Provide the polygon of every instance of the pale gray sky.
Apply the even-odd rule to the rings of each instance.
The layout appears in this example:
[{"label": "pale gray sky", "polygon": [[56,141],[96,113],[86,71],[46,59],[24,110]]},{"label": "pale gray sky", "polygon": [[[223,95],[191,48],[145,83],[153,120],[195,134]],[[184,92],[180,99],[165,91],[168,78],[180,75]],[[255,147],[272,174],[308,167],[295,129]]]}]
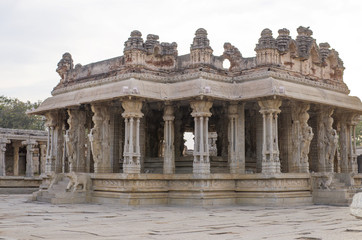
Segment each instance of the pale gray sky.
[{"label": "pale gray sky", "polygon": [[318,43],[327,42],[338,51],[346,67],[344,80],[351,90],[351,94],[362,98],[361,60],[362,22],[362,0],[305,0],[301,1],[281,0],[221,0],[155,0],[151,1],[141,0],[72,0],[0,0],[0,95],[33,101],[42,100],[50,96],[51,89],[59,82],[59,76],[55,71],[58,62],[64,52],[70,52],[75,63],[85,64],[123,55],[123,45],[132,30],[140,30],[144,37],[150,33],[160,35],[160,41],[169,42],[177,41],[179,55],[187,54],[197,28],[202,27],[208,31],[211,45],[216,56],[222,54],[224,42],[230,42],[238,48],[244,57],[255,56],[254,49],[261,32],[264,28],[270,28],[276,38],[278,29],[285,27],[289,29],[293,38],[297,35],[296,30],[299,26],[310,26]]}]

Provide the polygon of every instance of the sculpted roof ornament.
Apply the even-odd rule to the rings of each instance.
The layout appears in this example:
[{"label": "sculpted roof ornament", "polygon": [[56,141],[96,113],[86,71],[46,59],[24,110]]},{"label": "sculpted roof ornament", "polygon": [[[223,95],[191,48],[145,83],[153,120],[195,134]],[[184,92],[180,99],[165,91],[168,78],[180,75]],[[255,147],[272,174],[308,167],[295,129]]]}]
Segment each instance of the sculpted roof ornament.
[{"label": "sculpted roof ornament", "polygon": [[276,41],[273,37],[272,32],[270,29],[266,28],[261,33],[261,37],[260,37],[257,45],[256,46],[255,50],[271,48],[276,48]]},{"label": "sculpted roof ornament", "polygon": [[298,35],[296,39],[296,40],[298,47],[298,53],[299,57],[303,59],[307,59],[309,57],[310,51],[312,46],[315,41],[311,36],[313,34],[312,29],[311,31],[308,26],[307,28],[301,26],[297,29]]},{"label": "sculpted roof ornament", "polygon": [[[197,29],[189,53],[178,57],[177,42],[167,43],[159,41],[159,36],[154,34],[148,34],[145,43],[139,30],[132,31],[129,38],[124,44],[124,55],[110,59],[85,65],[77,65],[73,69],[73,61],[70,53],[65,53],[58,65],[57,71],[62,79],[55,90],[67,87],[101,81],[105,79],[120,79],[131,73],[148,74],[146,78],[151,81],[174,82],[191,73],[200,72],[211,73],[219,77],[218,80],[229,80],[226,76],[234,78],[248,75],[252,76],[259,72],[269,68],[278,73],[287,71],[289,74],[327,85],[345,92],[349,90],[343,81],[343,62],[339,57],[338,52],[330,48],[329,43],[321,43],[317,45],[316,40],[312,38],[312,31],[304,26],[297,29],[298,35],[296,40],[292,39],[289,30],[284,28],[278,30],[278,37],[274,38],[271,30],[267,28],[262,31],[255,48],[257,56],[243,57],[240,50],[228,42],[224,44],[224,51],[222,56],[214,56],[206,30],[202,28]],[[230,62],[229,70],[223,67],[223,62],[227,58]],[[175,77],[172,81],[171,76]]]},{"label": "sculpted roof ornament", "polygon": [[147,37],[147,39],[144,45],[146,50],[148,51],[146,52],[151,52],[152,54],[155,45],[159,44],[159,40],[158,42],[159,37],[158,35],[150,34],[148,34]]},{"label": "sculpted roof ornament", "polygon": [[290,49],[289,48],[290,41],[292,41],[289,30],[285,28],[278,30],[279,35],[276,39],[278,49],[281,53],[281,54],[286,52]]},{"label": "sculpted roof ornament", "polygon": [[224,43],[224,50],[223,57],[229,60],[230,61],[230,65],[229,70],[231,71],[235,71],[241,70],[242,64],[242,59],[243,59],[242,55],[238,49],[234,46],[227,42],[228,43]]},{"label": "sculpted roof ornament", "polygon": [[191,45],[191,49],[204,48],[209,48],[211,49],[210,45],[209,47],[210,42],[208,38],[207,37],[207,31],[205,29],[201,28],[199,28],[195,33],[195,38],[194,36],[193,43]]},{"label": "sculpted roof ornament", "polygon": [[126,41],[124,45],[125,47],[124,51],[126,51],[134,49],[144,50],[142,35],[140,31],[136,30],[132,31],[130,36],[127,41]]},{"label": "sculpted roof ornament", "polygon": [[324,60],[329,56],[330,52],[329,47],[330,49],[330,45],[327,43],[321,43],[319,44],[320,52],[320,53],[322,61],[326,61]]},{"label": "sculpted roof ornament", "polygon": [[60,76],[62,80],[64,80],[68,71],[72,69],[73,69],[73,61],[72,57],[70,53],[67,52],[63,54],[62,58],[57,65],[58,66],[56,70],[56,71]]}]

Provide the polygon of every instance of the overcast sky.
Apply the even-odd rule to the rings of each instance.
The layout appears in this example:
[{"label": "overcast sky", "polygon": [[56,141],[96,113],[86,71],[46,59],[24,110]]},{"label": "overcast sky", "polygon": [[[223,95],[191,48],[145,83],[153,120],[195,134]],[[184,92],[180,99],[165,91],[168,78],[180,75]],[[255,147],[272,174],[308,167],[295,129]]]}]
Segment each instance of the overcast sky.
[{"label": "overcast sky", "polygon": [[223,53],[223,42],[229,42],[237,47],[244,57],[255,56],[254,49],[263,28],[270,28],[276,38],[278,29],[285,28],[289,29],[293,38],[297,35],[296,29],[300,26],[310,27],[318,44],[322,42],[327,42],[338,51],[346,69],[344,79],[353,95],[362,98],[362,80],[361,76],[362,64],[362,52],[361,48],[362,36],[362,0],[302,0],[298,1],[284,0],[277,1],[259,0],[179,0],[175,1],[169,0],[128,0],[77,0],[70,1],[64,0],[0,0],[0,95],[33,101],[42,100],[50,96],[51,91],[59,81],[60,77],[55,71],[63,52],[70,52],[75,63],[85,64],[123,55],[123,45],[132,30],[140,30],[145,38],[150,33],[159,35],[162,42],[177,42],[179,55],[188,54],[196,29],[202,27],[208,31],[210,42],[216,56]]}]

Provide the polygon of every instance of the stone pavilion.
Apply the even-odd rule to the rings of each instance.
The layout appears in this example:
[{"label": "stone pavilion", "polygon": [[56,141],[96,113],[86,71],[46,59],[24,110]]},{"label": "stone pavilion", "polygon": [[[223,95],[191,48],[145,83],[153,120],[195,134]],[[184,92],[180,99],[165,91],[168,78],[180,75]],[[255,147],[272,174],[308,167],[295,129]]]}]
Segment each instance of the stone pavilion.
[{"label": "stone pavilion", "polygon": [[[325,203],[347,204],[352,196],[362,185],[362,174],[358,173],[355,129],[362,111],[361,101],[356,97],[349,96],[349,90],[343,79],[344,65],[337,51],[326,42],[317,44],[309,28],[299,27],[296,39],[291,38],[289,29],[280,29],[276,38],[270,29],[263,29],[255,49],[256,57],[246,57],[231,43],[224,43],[224,53],[220,56],[214,56],[206,30],[201,28],[196,31],[187,55],[178,55],[177,43],[159,42],[159,36],[150,33],[144,40],[140,31],[133,31],[124,45],[123,55],[87,65],[74,64],[71,54],[65,52],[56,69],[61,79],[49,98],[31,113],[45,116],[49,135],[45,170],[48,175],[44,178],[41,190],[34,195],[34,200],[56,202],[102,202],[134,205],[153,204],[200,205],[228,204],[272,205]],[[193,149],[185,146],[185,134],[191,135],[194,143]],[[224,61],[229,61],[231,67],[223,68]],[[67,178],[69,172],[74,173],[77,178]],[[66,181],[72,182],[65,191]]]}]

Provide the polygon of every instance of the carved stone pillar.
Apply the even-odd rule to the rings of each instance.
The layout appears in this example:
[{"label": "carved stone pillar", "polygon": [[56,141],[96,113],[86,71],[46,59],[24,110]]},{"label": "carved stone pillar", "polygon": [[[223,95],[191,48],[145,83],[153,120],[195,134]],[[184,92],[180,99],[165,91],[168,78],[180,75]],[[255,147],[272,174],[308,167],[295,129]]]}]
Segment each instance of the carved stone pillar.
[{"label": "carved stone pillar", "polygon": [[10,143],[10,140],[4,138],[0,138],[0,176],[6,176],[5,156],[6,148],[6,144]]},{"label": "carved stone pillar", "polygon": [[122,102],[122,107],[125,109],[122,115],[125,120],[125,137],[124,152],[123,157],[124,155],[123,172],[126,173],[140,173],[141,169],[141,165],[140,160],[141,156],[140,149],[140,120],[143,116],[143,113],[141,111],[142,105],[142,101],[138,100],[126,100]]},{"label": "carved stone pillar", "polygon": [[340,124],[340,132],[339,136],[340,152],[341,158],[340,165],[341,173],[349,173],[351,169],[350,167],[349,160],[349,153],[350,151],[349,142],[350,128],[348,122],[349,118],[348,114],[342,113],[341,113],[339,118]]},{"label": "carved stone pillar", "polygon": [[67,150],[66,152],[68,157],[69,167],[69,172],[75,171],[76,172],[85,172],[86,168],[85,157],[85,131],[86,115],[85,111],[77,109],[68,109],[68,113],[69,117],[68,120],[69,128],[66,132],[65,138]]},{"label": "carved stone pillar", "polygon": [[57,149],[57,147],[54,134],[55,134],[55,130],[58,114],[54,112],[49,112],[45,114],[45,116],[46,120],[45,125],[48,129],[47,151],[46,155],[45,172],[47,174],[49,174],[52,170],[54,171],[56,153],[55,155],[55,149]]},{"label": "carved stone pillar", "polygon": [[175,172],[175,157],[174,136],[174,119],[175,119],[173,107],[172,105],[166,104],[165,106],[163,120],[164,118],[165,123],[164,124],[164,145],[165,143],[164,150],[164,154],[163,173],[166,174],[174,174]]},{"label": "carved stone pillar", "polygon": [[91,130],[89,135],[89,139],[91,143],[91,148],[93,156],[94,164],[94,173],[110,173],[113,171],[113,167],[111,163],[110,156],[110,110],[108,106],[97,104],[92,104],[91,107],[92,111],[94,114],[92,118],[93,122],[94,122],[94,126]]},{"label": "carved stone pillar", "polygon": [[349,165],[350,167],[349,172],[354,173],[358,173],[357,155],[356,148],[356,125],[358,124],[359,120],[359,115],[357,114],[350,114],[349,120],[348,123],[350,129],[349,140],[350,149],[349,154]]},{"label": "carved stone pillar", "polygon": [[327,107],[322,107],[319,113],[318,120],[318,172],[334,172],[334,158],[335,154],[338,144],[338,136],[336,130],[332,127],[334,119],[331,117],[334,111],[334,109]]},{"label": "carved stone pillar", "polygon": [[262,173],[280,173],[279,147],[278,146],[278,123],[277,119],[280,112],[279,108],[283,102],[278,99],[274,100],[268,100],[258,101],[259,106],[261,107],[260,112],[263,117],[263,133],[262,156]]},{"label": "carved stone pillar", "polygon": [[43,143],[44,144],[40,144],[40,150],[39,154],[40,158],[40,172],[41,174],[45,173],[46,156],[46,149],[47,145]]},{"label": "carved stone pillar", "polygon": [[229,106],[228,111],[229,115],[228,140],[229,144],[228,145],[228,153],[229,161],[230,173],[234,174],[243,173],[245,172],[245,134],[244,125],[245,121],[244,112],[244,104],[240,105],[234,103]]},{"label": "carved stone pillar", "polygon": [[34,177],[34,170],[33,155],[35,146],[38,144],[35,140],[31,139],[29,139],[22,142],[22,145],[26,145],[27,152],[26,157],[26,177]]},{"label": "carved stone pillar", "polygon": [[308,155],[309,153],[311,140],[312,140],[314,136],[312,128],[308,124],[309,115],[307,111],[309,110],[310,104],[298,103],[293,102],[291,106],[292,122],[292,160],[289,167],[289,172],[293,172],[308,173],[309,171],[309,166]]},{"label": "carved stone pillar", "polygon": [[14,172],[13,171],[14,175],[14,176],[18,176],[19,174],[19,149],[21,145],[20,142],[16,141],[15,141],[11,144],[13,145],[14,153],[14,164],[13,168]]},{"label": "carved stone pillar", "polygon": [[195,123],[194,132],[195,137],[194,146],[194,152],[193,173],[196,174],[209,174],[210,172],[209,150],[208,137],[208,120],[211,115],[210,109],[212,106],[212,102],[206,101],[194,101],[190,103],[193,112],[191,114],[194,119],[194,125]]}]

